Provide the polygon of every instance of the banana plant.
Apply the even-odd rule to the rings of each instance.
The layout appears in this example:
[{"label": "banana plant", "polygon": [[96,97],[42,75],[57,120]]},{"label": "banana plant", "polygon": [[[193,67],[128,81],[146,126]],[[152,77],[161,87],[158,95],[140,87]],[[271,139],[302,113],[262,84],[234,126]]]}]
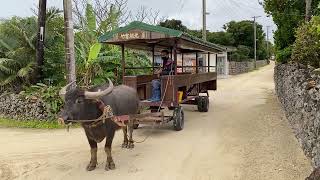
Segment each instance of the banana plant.
[{"label": "banana plant", "polygon": [[[89,87],[93,85],[105,83],[107,78],[113,79],[117,83],[121,83],[121,76],[122,72],[120,60],[121,58],[121,51],[119,47],[108,45],[103,45],[97,42],[98,37],[107,32],[119,27],[119,18],[121,13],[115,6],[111,6],[106,18],[97,25],[96,21],[96,17],[92,5],[88,3],[86,7],[85,17],[83,21],[84,26],[76,35],[76,44],[78,75],[80,78],[79,82],[81,86]],[[151,62],[144,53],[127,50],[125,54],[128,66],[141,66],[150,66]],[[144,74],[150,72],[149,70],[128,70],[127,74],[131,75],[136,74]]]},{"label": "banana plant", "polygon": [[[76,49],[77,55],[78,75],[81,79],[80,80],[81,84],[87,87],[93,84],[106,82],[106,77],[113,78],[114,73],[104,68],[106,57],[102,56],[106,53],[100,53],[102,46],[97,40],[100,35],[105,32],[111,30],[117,26],[118,12],[111,6],[110,12],[105,20],[101,22],[97,28],[96,18],[93,7],[89,2],[86,7],[85,18],[84,26],[81,31],[76,34]],[[110,50],[109,46],[102,49],[106,51]]]}]

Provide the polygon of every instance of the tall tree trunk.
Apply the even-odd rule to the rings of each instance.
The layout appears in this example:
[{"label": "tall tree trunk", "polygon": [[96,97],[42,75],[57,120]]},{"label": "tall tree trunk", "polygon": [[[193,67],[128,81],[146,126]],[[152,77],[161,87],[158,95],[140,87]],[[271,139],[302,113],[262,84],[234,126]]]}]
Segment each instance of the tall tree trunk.
[{"label": "tall tree trunk", "polygon": [[311,19],[311,14],[312,16],[311,11],[312,0],[305,0],[306,6],[306,13],[305,18],[306,22],[310,21]]},{"label": "tall tree trunk", "polygon": [[37,37],[36,56],[37,66],[35,72],[35,81],[39,81],[43,78],[43,74],[44,56],[44,45],[45,33],[46,15],[46,8],[47,0],[39,0],[38,20],[38,33]]},{"label": "tall tree trunk", "polygon": [[65,47],[66,65],[67,79],[68,83],[70,83],[76,81],[75,59],[74,42],[73,22],[72,17],[72,4],[71,0],[63,0],[64,10],[64,18],[65,24],[64,22],[65,30]]}]

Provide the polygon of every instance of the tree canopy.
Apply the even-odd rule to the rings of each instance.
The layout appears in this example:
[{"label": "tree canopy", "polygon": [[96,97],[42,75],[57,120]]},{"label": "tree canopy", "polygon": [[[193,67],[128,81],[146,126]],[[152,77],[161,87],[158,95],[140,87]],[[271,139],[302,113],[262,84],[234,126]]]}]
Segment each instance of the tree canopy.
[{"label": "tree canopy", "polygon": [[181,20],[171,19],[172,20],[167,19],[164,21],[159,23],[160,26],[169,28],[182,31],[185,32],[189,31],[188,30],[188,28],[184,25],[183,25]]},{"label": "tree canopy", "polygon": [[[287,61],[291,57],[292,47],[296,39],[295,34],[298,27],[304,22],[305,14],[305,1],[301,0],[281,0],[283,1],[275,0],[264,0],[264,8],[267,14],[271,15],[275,24],[277,25],[277,29],[274,34],[276,52],[278,61]],[[320,0],[312,0],[312,14],[315,15],[318,11],[318,5]]]},{"label": "tree canopy", "polygon": [[[241,60],[246,60],[249,58],[254,58],[254,50],[253,21],[244,20],[238,22],[232,21],[224,25],[224,31],[214,32],[207,31],[207,40],[210,42],[226,46],[233,46],[238,48],[238,54],[234,56],[238,61],[240,57]],[[189,34],[202,39],[202,30],[193,30],[189,29],[179,20],[174,19],[170,20],[167,19],[159,24],[161,26],[182,31],[189,33]],[[265,35],[263,31],[262,25],[257,24],[257,59],[265,59],[267,56]]]}]

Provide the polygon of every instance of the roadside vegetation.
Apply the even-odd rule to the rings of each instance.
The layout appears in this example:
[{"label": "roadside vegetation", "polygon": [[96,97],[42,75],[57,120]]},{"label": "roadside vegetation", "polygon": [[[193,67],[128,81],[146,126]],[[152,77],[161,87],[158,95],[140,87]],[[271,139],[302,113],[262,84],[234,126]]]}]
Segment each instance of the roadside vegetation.
[{"label": "roadside vegetation", "polygon": [[281,1],[275,0],[265,0],[264,3],[265,12],[272,16],[273,20],[277,26],[277,30],[275,32],[275,50],[276,58],[277,62],[281,63],[294,62],[298,62],[303,64],[312,66],[315,68],[319,68],[320,58],[319,54],[320,26],[320,12],[320,0],[312,0],[311,11],[312,19],[308,22],[305,21],[305,1],[297,0],[285,0]]},{"label": "roadside vegetation", "polygon": [[60,129],[65,128],[64,126],[60,125],[59,125],[57,121],[48,121],[30,120],[27,121],[23,120],[16,120],[10,119],[0,118],[0,127],[6,127],[11,128],[15,127],[22,128],[28,128],[45,129]]}]

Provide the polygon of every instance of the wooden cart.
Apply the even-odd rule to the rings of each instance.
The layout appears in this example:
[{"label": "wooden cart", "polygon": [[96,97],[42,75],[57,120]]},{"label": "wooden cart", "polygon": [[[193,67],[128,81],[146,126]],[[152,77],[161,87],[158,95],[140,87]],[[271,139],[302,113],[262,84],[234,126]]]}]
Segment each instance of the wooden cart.
[{"label": "wooden cart", "polygon": [[[216,90],[217,86],[216,55],[225,50],[217,45],[216,45],[191,36],[183,32],[158,26],[154,26],[135,21],[126,26],[110,32],[99,38],[99,42],[121,46],[122,50],[122,76],[123,84],[127,85],[136,89],[141,101],[141,105],[151,110],[151,113],[138,115],[136,124],[155,123],[167,123],[173,120],[174,129],[178,131],[183,129],[184,123],[184,113],[181,104],[197,105],[200,112],[207,112],[209,108],[209,90]],[[160,76],[161,84],[162,102],[153,102],[147,101],[151,96],[151,81],[158,78],[154,73],[155,69],[155,61],[157,53],[161,52],[164,49],[169,50],[172,58],[176,65],[175,74],[170,76]],[[152,67],[127,67],[125,61],[125,48],[148,51],[151,52]],[[126,76],[126,70],[131,69],[145,69],[147,68],[152,69],[153,74],[148,75]],[[186,55],[194,54],[194,65],[185,65]],[[165,116],[163,112],[158,112],[158,110],[166,107],[173,111],[173,116]],[[212,57],[215,59],[214,66],[210,64],[213,64]],[[178,65],[178,55],[181,63]],[[202,57],[202,63],[198,60]]]}]

